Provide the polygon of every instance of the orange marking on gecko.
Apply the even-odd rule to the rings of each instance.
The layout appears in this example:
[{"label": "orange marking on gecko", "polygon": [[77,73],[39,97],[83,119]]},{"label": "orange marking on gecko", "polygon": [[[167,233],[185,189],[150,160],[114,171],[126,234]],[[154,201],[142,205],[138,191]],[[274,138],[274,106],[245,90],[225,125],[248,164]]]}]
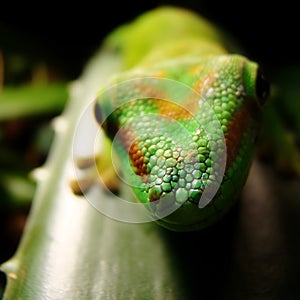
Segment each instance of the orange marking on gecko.
[{"label": "orange marking on gecko", "polygon": [[186,103],[184,107],[178,104],[169,101],[157,99],[158,100],[154,100],[158,108],[158,114],[165,116],[171,119],[178,120],[190,119],[194,116],[193,115],[190,110],[186,107]]},{"label": "orange marking on gecko", "polygon": [[198,64],[197,65],[190,67],[188,71],[189,73],[189,74],[193,75],[197,74],[203,70],[203,66]]},{"label": "orange marking on gecko", "polygon": [[159,71],[155,73],[151,76],[161,78],[166,78],[167,74],[165,71]]},{"label": "orange marking on gecko", "polygon": [[136,141],[135,135],[133,131],[129,129],[125,129],[123,128],[118,131],[118,136],[123,146],[126,150],[128,153],[132,163],[135,173],[140,176],[146,178],[148,174],[146,165],[143,154],[139,148],[138,141]]},{"label": "orange marking on gecko", "polygon": [[142,177],[148,175],[145,160],[144,162],[144,157],[138,146],[138,143],[135,141],[130,145],[129,152],[128,152],[132,162],[136,174]]},{"label": "orange marking on gecko", "polygon": [[249,106],[245,105],[239,111],[235,112],[228,126],[228,130],[225,134],[225,139],[227,151],[227,160],[226,169],[229,169],[236,159],[237,156],[240,149],[240,146],[243,135],[245,132],[251,118],[251,109]]}]

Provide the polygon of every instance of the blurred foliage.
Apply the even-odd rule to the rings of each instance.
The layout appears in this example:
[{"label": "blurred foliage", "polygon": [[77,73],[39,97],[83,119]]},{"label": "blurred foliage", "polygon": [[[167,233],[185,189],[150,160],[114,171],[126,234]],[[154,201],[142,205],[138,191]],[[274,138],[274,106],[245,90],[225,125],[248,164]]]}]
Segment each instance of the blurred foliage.
[{"label": "blurred foliage", "polygon": [[298,79],[300,75],[300,67],[296,66],[285,66],[277,69],[271,69],[270,72],[272,87],[272,91],[269,103],[267,103],[262,122],[262,128],[259,143],[259,151],[260,157],[267,161],[272,162],[277,170],[284,176],[296,176],[300,177],[300,94],[300,87],[298,83]]},{"label": "blurred foliage", "polygon": [[47,155],[53,136],[53,131],[51,127],[51,120],[62,111],[67,99],[67,80],[44,62],[35,60],[30,56],[20,53],[4,51],[0,48],[0,196],[0,262],[7,260],[14,252],[19,242],[35,190],[35,183],[30,174],[33,169],[43,164]]}]

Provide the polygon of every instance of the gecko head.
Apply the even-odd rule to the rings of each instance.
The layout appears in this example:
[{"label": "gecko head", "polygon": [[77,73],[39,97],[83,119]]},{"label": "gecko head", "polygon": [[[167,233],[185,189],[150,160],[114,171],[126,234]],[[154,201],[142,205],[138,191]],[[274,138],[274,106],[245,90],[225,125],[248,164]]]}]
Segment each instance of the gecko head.
[{"label": "gecko head", "polygon": [[[253,141],[257,131],[257,113],[267,100],[269,92],[269,84],[257,64],[237,55],[225,55],[207,59],[195,66],[189,67],[196,79],[189,85],[163,78],[140,78],[122,82],[106,93],[109,102],[101,101],[101,110],[96,110],[96,117],[108,136],[115,141],[114,147],[121,159],[125,181],[131,186],[138,199],[149,208],[155,220],[163,226],[176,231],[190,231],[205,227],[224,215],[234,203],[245,182],[251,162],[254,146]],[[106,108],[110,108],[105,119],[102,115]],[[113,100],[110,95],[117,95]],[[126,95],[130,95],[126,101]],[[96,107],[100,106],[98,101]]]},{"label": "gecko head", "polygon": [[[151,186],[148,191],[148,201],[156,203],[151,206],[157,215],[173,207],[179,207],[168,215],[157,220],[162,226],[178,231],[197,230],[214,222],[221,217],[232,207],[241,191],[248,175],[253,156],[258,129],[260,112],[269,97],[270,85],[258,64],[238,55],[230,55],[222,57],[214,58],[208,63],[210,71],[204,70],[199,77],[197,91],[201,96],[198,109],[193,111],[192,118],[181,120],[181,124],[188,129],[180,135],[173,129],[168,136],[174,141],[176,136],[180,136],[174,145],[170,145],[167,154],[171,155],[172,151],[184,154],[169,159],[174,162],[173,168],[162,168],[155,164],[148,170],[155,170],[154,174],[150,176]],[[162,164],[164,160],[164,151],[158,151],[155,160]],[[164,177],[159,178],[159,174],[166,174]],[[214,128],[209,132],[207,128]],[[224,62],[217,62],[213,60],[219,60]],[[217,128],[221,130],[214,132]],[[170,182],[165,181],[170,178]]]}]

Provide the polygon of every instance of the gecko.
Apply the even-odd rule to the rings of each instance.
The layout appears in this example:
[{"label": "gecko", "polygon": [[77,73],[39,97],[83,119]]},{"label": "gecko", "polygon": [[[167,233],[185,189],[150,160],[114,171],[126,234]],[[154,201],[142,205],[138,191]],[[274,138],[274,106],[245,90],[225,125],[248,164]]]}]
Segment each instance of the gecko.
[{"label": "gecko", "polygon": [[[207,20],[190,10],[176,7],[160,7],[143,14],[135,20],[118,28],[109,35],[105,41],[106,46],[121,54],[124,69],[110,79],[108,84],[100,89],[94,104],[94,115],[96,121],[105,134],[109,146],[102,149],[97,168],[111,174],[107,169],[111,169],[113,165],[103,167],[103,161],[107,162],[111,146],[118,159],[120,169],[125,182],[131,187],[136,199],[146,207],[157,223],[168,229],[176,231],[193,231],[207,227],[222,218],[236,203],[246,181],[254,155],[256,139],[260,126],[260,119],[263,108],[269,97],[270,85],[259,65],[238,52],[238,48],[232,40]],[[113,185],[117,182],[115,176],[109,176],[107,180]]]}]

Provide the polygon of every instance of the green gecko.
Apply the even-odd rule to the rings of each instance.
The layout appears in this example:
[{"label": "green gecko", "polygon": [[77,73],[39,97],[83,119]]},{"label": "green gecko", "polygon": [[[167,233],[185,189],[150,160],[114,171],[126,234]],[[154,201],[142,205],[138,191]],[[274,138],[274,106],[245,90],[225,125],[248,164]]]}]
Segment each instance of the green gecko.
[{"label": "green gecko", "polygon": [[[164,227],[176,231],[189,231],[201,229],[219,220],[236,202],[246,180],[252,160],[255,147],[255,141],[259,128],[261,110],[269,94],[269,84],[257,64],[243,56],[235,53],[235,49],[225,35],[207,21],[190,11],[181,8],[161,7],[144,14],[131,23],[123,26],[113,32],[105,41],[107,46],[119,52],[124,63],[124,71],[112,78],[109,85],[102,88],[95,103],[95,112],[96,120],[103,129],[119,159],[123,179],[132,189],[137,199],[144,204],[157,222]],[[100,153],[98,167],[111,175],[106,164],[110,151],[107,147]],[[115,178],[109,175],[106,181],[114,184]]]}]

